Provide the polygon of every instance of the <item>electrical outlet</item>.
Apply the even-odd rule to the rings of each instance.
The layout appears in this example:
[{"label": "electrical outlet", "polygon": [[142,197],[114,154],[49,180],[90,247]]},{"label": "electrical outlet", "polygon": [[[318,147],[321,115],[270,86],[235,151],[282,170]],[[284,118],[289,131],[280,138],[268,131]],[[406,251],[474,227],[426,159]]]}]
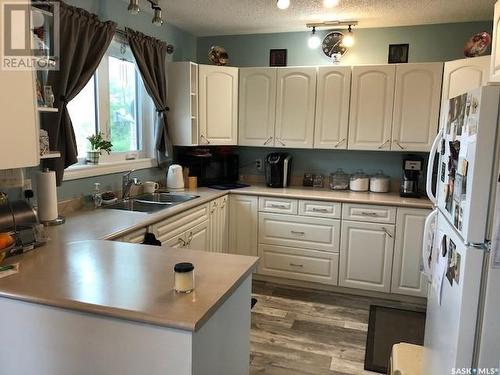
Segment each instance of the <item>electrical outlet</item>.
[{"label": "electrical outlet", "polygon": [[0,188],[22,188],[24,184],[24,180],[23,169],[8,169],[6,170],[0,170]]},{"label": "electrical outlet", "polygon": [[262,170],[262,159],[256,159],[255,161],[255,165],[257,170],[260,171]]}]

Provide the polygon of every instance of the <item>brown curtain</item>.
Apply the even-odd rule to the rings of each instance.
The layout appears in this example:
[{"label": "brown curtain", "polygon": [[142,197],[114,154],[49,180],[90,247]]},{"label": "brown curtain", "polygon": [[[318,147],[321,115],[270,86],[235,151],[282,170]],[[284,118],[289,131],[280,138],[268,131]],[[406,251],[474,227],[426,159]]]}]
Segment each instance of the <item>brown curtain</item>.
[{"label": "brown curtain", "polygon": [[94,74],[114,35],[116,28],[116,23],[110,21],[102,22],[94,15],[82,9],[70,6],[60,1],[60,69],[56,71],[49,71],[47,85],[52,86],[55,98],[55,105],[59,110],[57,115],[44,115],[42,119],[42,127],[49,132],[51,149],[61,152],[61,157],[44,163],[44,166],[56,171],[57,185],[61,184],[65,168],[77,162],[77,145],[71,119],[67,109],[67,103],[73,99],[85,86]]},{"label": "brown curtain", "polygon": [[168,134],[168,126],[166,113],[169,109],[167,105],[166,61],[167,43],[127,28],[126,32],[130,47],[135,59],[144,83],[146,90],[151,97],[157,110],[158,115],[156,119],[156,149],[158,152],[158,161],[160,165],[172,158],[172,146]]}]

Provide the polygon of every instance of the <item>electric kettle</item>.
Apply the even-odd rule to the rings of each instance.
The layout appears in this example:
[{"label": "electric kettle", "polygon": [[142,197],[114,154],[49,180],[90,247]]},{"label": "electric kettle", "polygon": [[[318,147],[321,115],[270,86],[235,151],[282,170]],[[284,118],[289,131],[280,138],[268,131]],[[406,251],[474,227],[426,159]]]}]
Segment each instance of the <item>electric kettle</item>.
[{"label": "electric kettle", "polygon": [[167,177],[167,189],[172,190],[180,190],[184,189],[184,183],[183,170],[182,166],[181,166],[177,164],[171,164],[168,170]]}]

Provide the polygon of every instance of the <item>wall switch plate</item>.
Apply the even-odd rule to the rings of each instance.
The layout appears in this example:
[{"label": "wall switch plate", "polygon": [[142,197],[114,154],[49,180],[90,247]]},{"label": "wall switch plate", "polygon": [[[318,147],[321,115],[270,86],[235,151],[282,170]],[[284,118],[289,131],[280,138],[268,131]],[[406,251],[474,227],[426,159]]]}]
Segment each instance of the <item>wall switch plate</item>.
[{"label": "wall switch plate", "polygon": [[15,188],[22,188],[24,184],[24,178],[23,169],[9,169],[5,170],[0,170],[0,189]]},{"label": "wall switch plate", "polygon": [[262,169],[262,159],[256,159],[255,161],[256,169],[259,171],[263,170]]}]

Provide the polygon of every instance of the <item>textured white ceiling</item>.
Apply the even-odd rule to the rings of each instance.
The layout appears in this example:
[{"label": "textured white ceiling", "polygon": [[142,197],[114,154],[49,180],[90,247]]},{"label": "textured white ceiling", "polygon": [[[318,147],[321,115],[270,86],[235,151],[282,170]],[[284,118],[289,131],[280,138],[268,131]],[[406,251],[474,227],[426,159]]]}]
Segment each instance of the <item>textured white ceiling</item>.
[{"label": "textured white ceiling", "polygon": [[291,0],[291,7],[285,11],[277,9],[275,0],[159,0],[160,5],[165,9],[164,17],[173,24],[197,36],[276,32],[305,31],[305,23],[313,21],[336,20],[360,20],[360,27],[382,27],[486,20],[492,19],[495,0],[341,0],[336,8],[324,9],[322,0]]}]

